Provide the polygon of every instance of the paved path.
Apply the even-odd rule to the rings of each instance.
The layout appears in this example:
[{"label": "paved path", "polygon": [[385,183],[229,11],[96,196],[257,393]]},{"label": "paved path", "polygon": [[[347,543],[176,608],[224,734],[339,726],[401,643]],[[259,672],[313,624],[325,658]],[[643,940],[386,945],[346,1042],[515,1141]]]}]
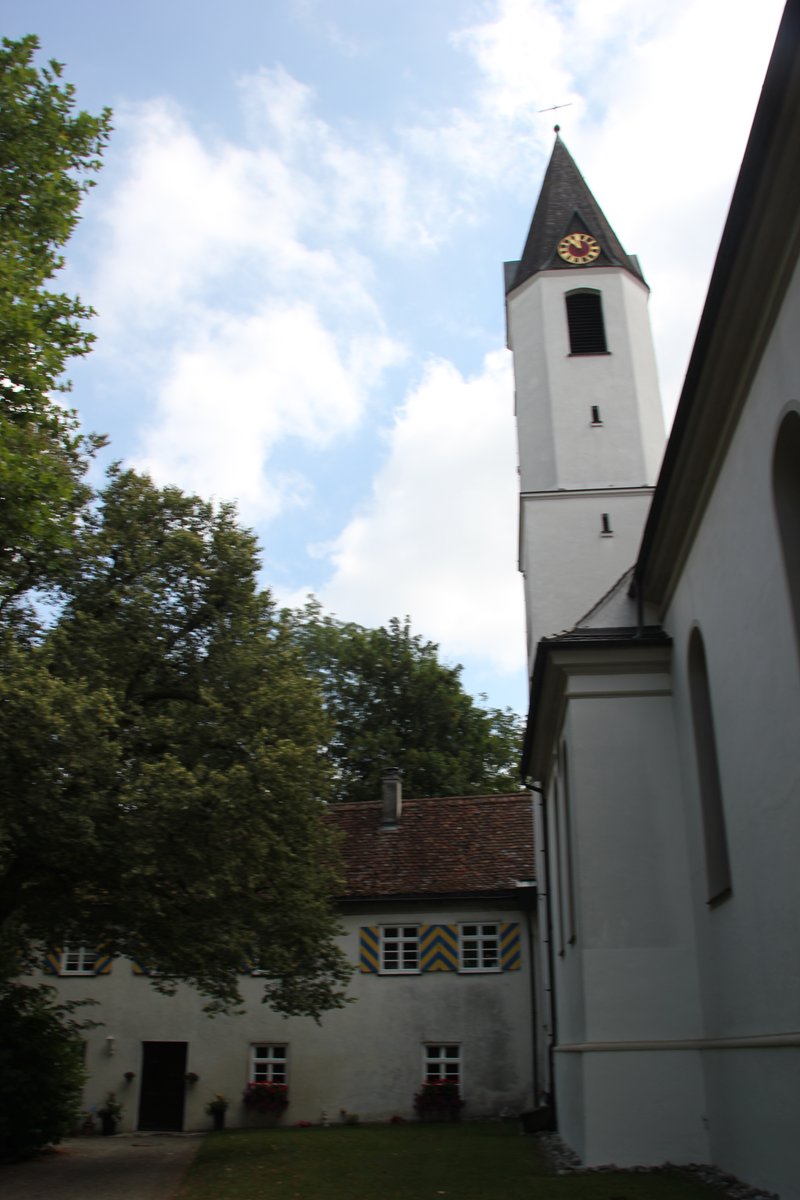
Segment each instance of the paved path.
[{"label": "paved path", "polygon": [[3,1200],[172,1200],[200,1143],[201,1135],[122,1134],[111,1137],[95,1136],[66,1139],[61,1145],[30,1161],[0,1167],[0,1195]]}]

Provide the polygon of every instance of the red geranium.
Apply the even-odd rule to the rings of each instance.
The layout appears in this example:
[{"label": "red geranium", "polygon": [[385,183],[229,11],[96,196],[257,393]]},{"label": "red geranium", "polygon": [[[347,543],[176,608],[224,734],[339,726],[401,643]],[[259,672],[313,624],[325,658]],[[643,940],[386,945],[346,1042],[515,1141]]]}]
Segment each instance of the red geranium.
[{"label": "red geranium", "polygon": [[274,1082],[248,1083],[243,1094],[243,1101],[246,1108],[251,1111],[265,1112],[283,1112],[289,1103],[287,1084]]}]

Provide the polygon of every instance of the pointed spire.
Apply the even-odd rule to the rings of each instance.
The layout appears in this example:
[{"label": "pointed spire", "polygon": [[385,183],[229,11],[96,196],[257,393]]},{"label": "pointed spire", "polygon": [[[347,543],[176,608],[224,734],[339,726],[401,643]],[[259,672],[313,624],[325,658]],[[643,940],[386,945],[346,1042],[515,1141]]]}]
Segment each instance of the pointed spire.
[{"label": "pointed spire", "polygon": [[644,283],[643,276],[636,257],[627,255],[560,137],[559,128],[555,126],[556,137],[550,161],[546,171],[523,254],[509,289],[516,288],[539,271],[557,268],[572,269],[556,254],[558,243],[566,235],[573,232],[586,232],[595,238],[601,247],[601,253],[591,265],[596,266],[612,265],[624,267]]}]

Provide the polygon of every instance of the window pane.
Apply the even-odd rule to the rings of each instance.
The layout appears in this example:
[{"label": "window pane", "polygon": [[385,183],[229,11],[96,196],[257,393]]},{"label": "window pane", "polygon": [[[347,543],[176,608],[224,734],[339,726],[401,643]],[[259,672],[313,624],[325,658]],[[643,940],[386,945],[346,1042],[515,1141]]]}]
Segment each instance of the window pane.
[{"label": "window pane", "polygon": [[458,1058],[459,1054],[460,1046],[446,1046],[445,1049],[445,1058]]},{"label": "window pane", "polygon": [[407,938],[415,938],[417,934],[417,927],[404,927],[403,932],[403,936]]},{"label": "window pane", "polygon": [[273,1047],[272,1053],[274,1058],[285,1058],[286,1054],[286,1047],[278,1046]]},{"label": "window pane", "polygon": [[440,1046],[427,1046],[427,1058],[440,1058]]},{"label": "window pane", "polygon": [[470,936],[475,937],[478,932],[478,927],[474,925],[463,926],[463,934],[466,936]]},{"label": "window pane", "polygon": [[265,1046],[256,1046],[254,1049],[254,1055],[256,1059],[261,1059],[269,1057],[269,1048]]},{"label": "window pane", "polygon": [[497,932],[497,925],[484,925],[482,928],[482,932],[484,936],[496,936]]},{"label": "window pane", "polygon": [[397,938],[399,932],[397,927],[389,927],[384,930],[384,938]]}]

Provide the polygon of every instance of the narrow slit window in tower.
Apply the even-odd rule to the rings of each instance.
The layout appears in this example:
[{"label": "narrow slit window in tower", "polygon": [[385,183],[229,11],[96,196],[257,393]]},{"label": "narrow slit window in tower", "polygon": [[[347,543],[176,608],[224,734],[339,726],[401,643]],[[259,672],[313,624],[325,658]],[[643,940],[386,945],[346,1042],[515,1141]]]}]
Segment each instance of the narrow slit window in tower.
[{"label": "narrow slit window in tower", "polygon": [[591,411],[592,417],[591,424],[595,426],[603,424],[600,414],[599,406],[595,405],[591,405]]},{"label": "narrow slit window in tower", "polygon": [[570,353],[574,355],[603,354],[607,353],[607,348],[602,309],[601,295],[599,291],[581,290],[566,294],[566,304],[570,343]]},{"label": "narrow slit window in tower", "polygon": [[613,536],[613,531],[610,525],[610,515],[607,513],[601,513],[601,536]]}]

